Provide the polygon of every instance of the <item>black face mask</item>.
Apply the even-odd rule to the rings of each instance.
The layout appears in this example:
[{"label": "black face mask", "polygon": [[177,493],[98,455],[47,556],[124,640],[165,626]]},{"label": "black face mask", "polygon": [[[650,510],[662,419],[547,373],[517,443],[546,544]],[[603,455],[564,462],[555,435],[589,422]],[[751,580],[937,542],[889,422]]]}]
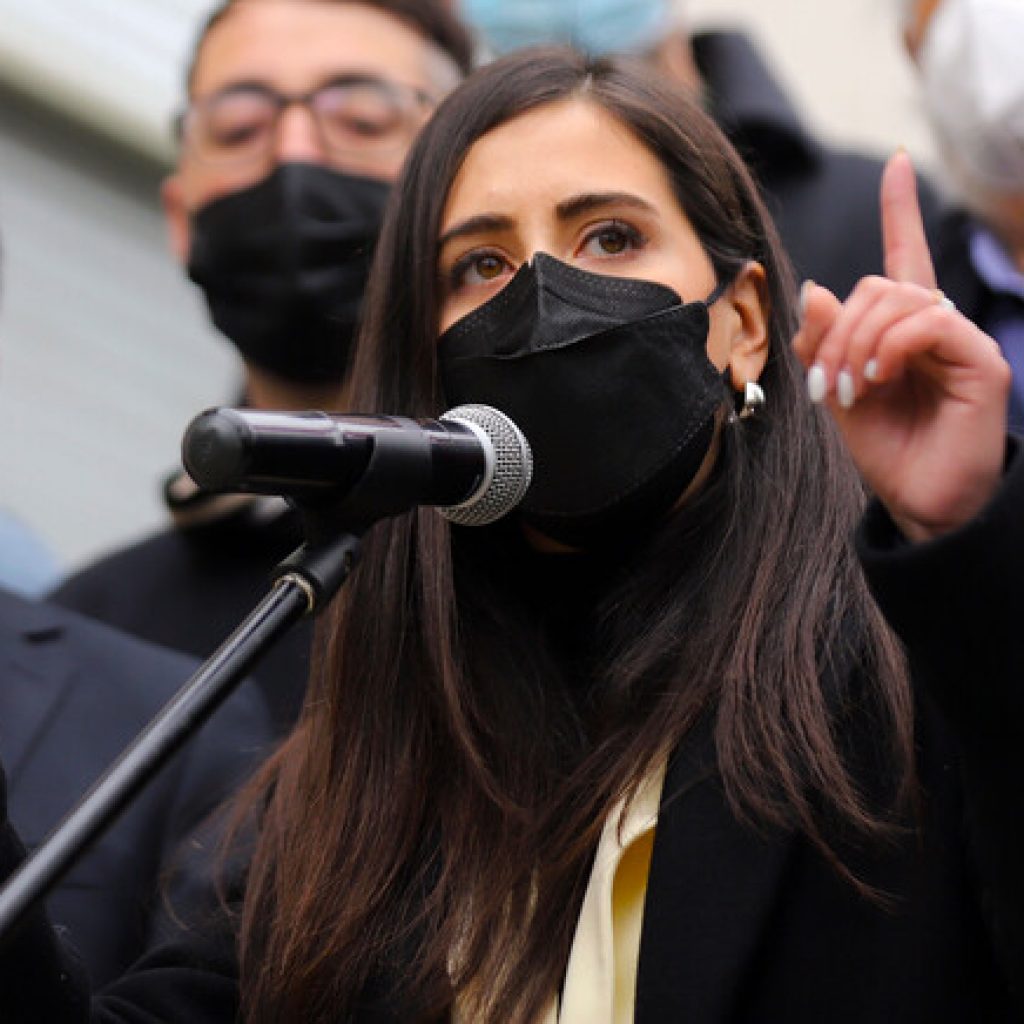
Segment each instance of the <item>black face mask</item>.
[{"label": "black face mask", "polygon": [[723,377],[707,357],[708,309],[726,287],[722,284],[707,300],[686,303],[671,289],[656,283],[587,273],[539,252],[498,295],[451,326],[439,339],[439,360],[446,396],[452,404],[475,402],[492,405],[508,414],[524,432],[534,451],[535,478],[519,509],[523,519],[548,536],[577,548],[623,539],[636,530],[650,527],[664,516],[692,480],[708,451],[715,432],[715,412],[727,398]]},{"label": "black face mask", "polygon": [[209,203],[194,214],[188,275],[203,289],[215,326],[235,344],[244,359],[286,380],[299,383],[340,383],[345,376],[373,252],[391,187],[382,181],[344,174],[317,165],[283,164],[257,185]]}]

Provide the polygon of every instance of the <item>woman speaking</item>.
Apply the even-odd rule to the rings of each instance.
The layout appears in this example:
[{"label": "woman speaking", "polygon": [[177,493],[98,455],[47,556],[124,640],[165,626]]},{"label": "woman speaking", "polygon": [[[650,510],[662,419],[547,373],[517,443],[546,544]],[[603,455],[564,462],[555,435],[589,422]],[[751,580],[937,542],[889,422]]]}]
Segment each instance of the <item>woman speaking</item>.
[{"label": "woman speaking", "polygon": [[[1024,466],[1004,427],[1009,373],[995,346],[936,293],[907,156],[893,158],[881,186],[887,277],[864,280],[845,301],[808,282],[797,299],[773,227],[743,162],[697,106],[625,65],[549,50],[503,59],[477,74],[442,106],[413,149],[381,239],[355,371],[354,408],[426,417],[463,402],[502,408],[530,439],[536,464],[533,486],[515,513],[491,527],[454,527],[428,508],[382,523],[367,536],[361,565],[323,628],[304,714],[294,734],[251,786],[239,815],[259,827],[243,890],[219,933],[206,928],[151,958],[91,1002],[95,1021],[243,1021],[543,1023],[1010,1020],[1021,1011],[1024,722],[1020,685],[1024,654],[1017,583],[1024,571]],[[89,1020],[88,993],[41,919],[0,960],[12,992],[2,1019]]]}]

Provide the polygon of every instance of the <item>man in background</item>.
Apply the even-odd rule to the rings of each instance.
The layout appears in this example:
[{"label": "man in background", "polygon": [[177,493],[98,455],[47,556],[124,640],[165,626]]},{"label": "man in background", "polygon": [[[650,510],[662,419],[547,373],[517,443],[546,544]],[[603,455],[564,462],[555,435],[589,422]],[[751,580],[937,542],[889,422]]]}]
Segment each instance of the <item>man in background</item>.
[{"label": "man in background", "polygon": [[[549,0],[545,3],[511,3],[506,0],[457,0],[465,19],[476,28],[493,51],[501,53],[525,45],[566,42],[594,55],[612,53],[634,55],[703,99],[706,107],[743,155],[757,176],[799,279],[812,278],[844,298],[863,275],[883,273],[880,225],[877,211],[882,162],[874,158],[830,148],[812,136],[801,122],[796,110],[746,37],[736,32],[689,32],[685,17],[685,4],[675,0]],[[938,205],[926,184],[919,191],[926,227],[933,227]]]},{"label": "man in background", "polygon": [[[72,807],[190,677],[196,668],[192,659],[125,635],[79,615],[0,589],[0,791],[6,786],[9,816],[30,852],[41,843]],[[216,826],[210,815],[230,795],[273,746],[269,719],[257,691],[247,682],[228,698],[211,721],[159,771],[114,823],[95,840],[45,899],[52,921],[68,934],[97,987],[122,974],[135,959],[176,930],[176,915],[190,917],[207,909],[214,867],[212,858],[191,850],[191,838],[206,836]]]},{"label": "man in background", "polygon": [[[39,845],[85,792],[158,713],[196,669],[192,659],[122,634],[77,614],[0,590],[0,657],[5,665],[0,691],[0,760],[6,770],[9,816],[30,852]],[[152,780],[120,816],[79,859],[46,900],[52,922],[66,931],[97,987],[123,973],[134,960],[175,932],[177,919],[205,913],[214,887],[212,851],[198,857],[189,847],[190,838],[272,749],[272,732],[263,702],[251,684],[245,684]]]},{"label": "man in background", "polygon": [[1019,0],[901,0],[900,11],[907,49],[919,78],[925,109],[956,204],[947,212],[939,227],[935,251],[936,270],[940,286],[961,311],[998,341],[1014,373],[1009,410],[1010,427],[1024,432],[1024,63],[1024,4]]},{"label": "man in background", "polygon": [[[369,264],[389,191],[416,133],[445,94],[468,72],[471,60],[470,38],[441,0],[228,0],[216,9],[200,32],[188,74],[188,106],[178,122],[180,147],[177,168],[164,184],[162,197],[175,254],[204,293],[213,322],[239,352],[244,368],[244,402],[254,408],[346,410],[345,377]],[[154,642],[207,657],[266,593],[272,568],[302,542],[298,518],[280,499],[209,495],[198,490],[182,472],[165,485],[173,527],[104,559],[71,578],[54,595],[56,601]],[[307,621],[285,636],[254,672],[280,733],[289,728],[299,711],[307,677],[311,627]]]}]

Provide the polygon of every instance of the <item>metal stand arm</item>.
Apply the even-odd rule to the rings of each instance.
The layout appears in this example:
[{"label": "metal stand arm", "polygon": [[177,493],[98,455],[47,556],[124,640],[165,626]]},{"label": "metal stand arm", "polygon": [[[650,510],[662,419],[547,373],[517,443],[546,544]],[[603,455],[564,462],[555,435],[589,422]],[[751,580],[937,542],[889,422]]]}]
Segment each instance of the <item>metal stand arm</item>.
[{"label": "metal stand arm", "polygon": [[269,594],[187,682],[94,785],[32,855],[24,861],[0,889],[0,943],[5,939],[37,902],[54,887],[88,846],[105,831],[176,751],[199,729],[249,672],[258,659],[304,614],[319,611],[342,585],[354,563],[358,548],[358,536],[343,533],[300,549],[279,567],[279,576]]}]

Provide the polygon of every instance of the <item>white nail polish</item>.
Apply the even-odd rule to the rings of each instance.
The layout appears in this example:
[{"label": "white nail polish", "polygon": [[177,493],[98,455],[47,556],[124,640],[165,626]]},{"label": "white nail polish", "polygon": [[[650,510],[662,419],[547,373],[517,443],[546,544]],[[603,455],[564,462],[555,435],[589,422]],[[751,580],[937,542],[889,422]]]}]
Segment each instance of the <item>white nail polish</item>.
[{"label": "white nail polish", "polygon": [[879,368],[877,359],[873,358],[866,363],[864,370],[864,378],[871,383],[877,379]]},{"label": "white nail polish", "polygon": [[807,390],[810,400],[814,403],[819,403],[824,400],[827,392],[827,380],[824,368],[818,364],[814,364],[807,373]]},{"label": "white nail polish", "polygon": [[803,281],[800,287],[798,295],[798,305],[801,323],[806,316],[806,307],[809,294],[814,283],[810,278]]},{"label": "white nail polish", "polygon": [[853,376],[849,369],[844,369],[839,372],[836,385],[837,397],[840,406],[845,409],[850,409],[853,405],[855,401],[855,386]]}]

